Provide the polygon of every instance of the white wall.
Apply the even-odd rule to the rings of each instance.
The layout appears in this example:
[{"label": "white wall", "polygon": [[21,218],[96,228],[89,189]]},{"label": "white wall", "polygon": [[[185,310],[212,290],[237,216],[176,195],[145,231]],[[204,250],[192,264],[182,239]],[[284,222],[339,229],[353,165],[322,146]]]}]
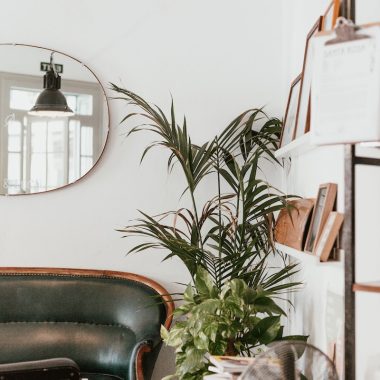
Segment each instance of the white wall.
[{"label": "white wall", "polygon": [[374,22],[380,22],[380,5],[379,1],[375,0],[356,0],[356,23],[360,25],[369,23]]},{"label": "white wall", "polygon": [[[237,114],[250,107],[266,105],[269,113],[280,116],[283,112],[282,65],[285,60],[281,38],[282,24],[282,1],[268,0],[203,1],[159,0],[112,0],[108,1],[68,0],[59,3],[46,0],[15,0],[2,3],[1,41],[35,44],[60,50],[74,56],[91,67],[104,83],[115,82],[133,90],[162,107],[169,107],[171,91],[175,100],[179,114],[186,112],[191,133],[195,142],[201,142],[214,136]],[[181,176],[168,177],[165,171],[166,154],[157,150],[139,167],[139,157],[150,137],[139,135],[125,140],[123,134],[128,128],[118,126],[118,122],[129,110],[122,104],[111,100],[111,137],[103,158],[94,172],[76,185],[63,190],[41,195],[0,198],[0,266],[49,266],[99,268],[129,271],[146,275],[160,282],[171,291],[175,289],[173,282],[188,282],[187,272],[176,259],[161,264],[162,255],[156,252],[126,257],[125,253],[133,245],[113,229],[122,227],[138,215],[136,209],[154,213],[178,207],[178,196],[184,187]],[[155,379],[161,379],[172,360],[163,357],[155,371]]]}]

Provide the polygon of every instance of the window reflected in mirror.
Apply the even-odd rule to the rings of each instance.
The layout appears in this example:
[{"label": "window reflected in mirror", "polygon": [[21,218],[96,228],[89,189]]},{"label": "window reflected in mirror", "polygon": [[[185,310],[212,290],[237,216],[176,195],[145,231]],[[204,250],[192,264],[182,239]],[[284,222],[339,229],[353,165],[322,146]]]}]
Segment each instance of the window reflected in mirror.
[{"label": "window reflected in mirror", "polygon": [[43,72],[40,64],[49,58],[50,50],[25,46],[0,45],[0,49],[6,50],[2,56],[6,56],[5,62],[0,62],[1,118],[3,125],[1,136],[1,173],[2,194],[26,194],[43,192],[63,187],[76,181],[90,171],[102,153],[108,135],[108,108],[103,89],[91,72],[77,61],[60,53],[54,53],[56,63],[62,65],[64,71],[59,74],[61,86],[60,91],[64,96],[68,107],[75,113],[69,117],[58,114],[54,117],[36,115],[28,113],[36,103],[40,94],[43,90]]}]

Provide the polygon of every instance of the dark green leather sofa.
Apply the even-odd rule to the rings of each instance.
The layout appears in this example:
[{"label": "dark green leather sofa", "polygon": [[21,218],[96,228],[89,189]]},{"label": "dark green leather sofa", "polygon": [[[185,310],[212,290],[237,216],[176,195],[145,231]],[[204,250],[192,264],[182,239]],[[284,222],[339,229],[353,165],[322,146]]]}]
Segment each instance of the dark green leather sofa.
[{"label": "dark green leather sofa", "polygon": [[93,380],[135,380],[150,379],[153,368],[161,345],[160,332],[160,325],[170,326],[172,315],[173,303],[166,290],[153,281],[138,275],[120,272],[88,270],[37,268],[0,268],[0,363],[7,363],[63,357],[71,358],[79,365],[83,377]]}]

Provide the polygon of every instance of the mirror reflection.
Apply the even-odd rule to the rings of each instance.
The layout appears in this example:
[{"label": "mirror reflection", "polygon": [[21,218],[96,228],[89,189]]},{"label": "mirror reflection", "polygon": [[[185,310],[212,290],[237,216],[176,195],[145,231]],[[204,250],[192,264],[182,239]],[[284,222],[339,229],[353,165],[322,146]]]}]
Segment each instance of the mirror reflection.
[{"label": "mirror reflection", "polygon": [[100,157],[106,143],[108,132],[108,112],[107,101],[102,87],[94,75],[88,68],[69,56],[47,49],[21,45],[0,45],[0,119],[2,123],[0,137],[0,175],[1,185],[0,194],[4,195],[37,193],[56,189],[75,182],[89,171]]}]

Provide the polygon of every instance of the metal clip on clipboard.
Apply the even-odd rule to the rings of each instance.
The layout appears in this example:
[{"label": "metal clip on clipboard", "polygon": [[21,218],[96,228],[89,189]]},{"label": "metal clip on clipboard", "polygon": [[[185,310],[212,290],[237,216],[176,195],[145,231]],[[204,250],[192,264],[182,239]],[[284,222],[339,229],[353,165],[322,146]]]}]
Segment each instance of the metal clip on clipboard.
[{"label": "metal clip on clipboard", "polygon": [[327,41],[324,45],[331,45],[338,44],[351,41],[360,40],[370,38],[370,36],[356,33],[362,29],[351,21],[343,17],[339,17],[336,22],[334,30],[336,35],[333,39]]}]

